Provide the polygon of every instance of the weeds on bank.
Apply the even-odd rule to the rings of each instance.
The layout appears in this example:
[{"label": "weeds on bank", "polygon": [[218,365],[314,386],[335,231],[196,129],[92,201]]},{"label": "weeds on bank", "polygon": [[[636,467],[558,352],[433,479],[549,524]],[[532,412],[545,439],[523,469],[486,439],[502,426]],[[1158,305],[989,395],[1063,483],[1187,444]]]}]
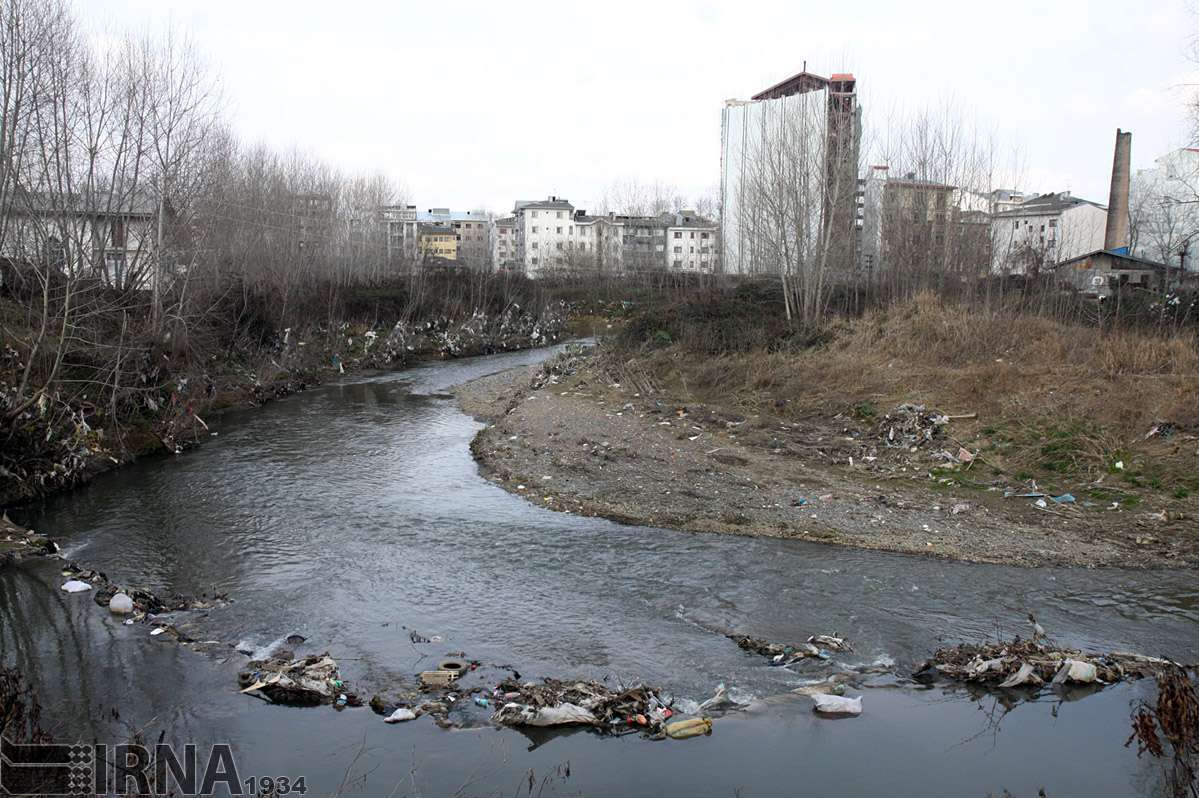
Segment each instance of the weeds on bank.
[{"label": "weeds on bank", "polygon": [[[1003,307],[984,308],[956,304],[928,295],[854,318],[838,317],[817,329],[793,329],[748,291],[721,302],[711,298],[633,318],[611,346],[607,362],[613,379],[688,401],[730,405],[747,414],[761,413],[787,421],[847,418],[866,429],[901,402],[922,403],[952,414],[977,413],[977,422],[955,422],[956,437],[1009,478],[1067,487],[1130,506],[1142,495],[1175,502],[1189,501],[1199,490],[1195,459],[1199,444],[1199,341],[1190,326],[1157,330],[1062,320]],[[1165,421],[1172,435],[1147,436]]]}]

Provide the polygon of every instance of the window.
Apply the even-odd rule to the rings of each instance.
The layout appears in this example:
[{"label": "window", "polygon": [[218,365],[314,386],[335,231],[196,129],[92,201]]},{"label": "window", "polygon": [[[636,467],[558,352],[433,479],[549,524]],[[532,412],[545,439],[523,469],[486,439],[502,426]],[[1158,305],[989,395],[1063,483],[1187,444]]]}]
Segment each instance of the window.
[{"label": "window", "polygon": [[532,233],[537,234],[539,230],[538,226],[532,226],[531,231]]},{"label": "window", "polygon": [[111,246],[116,249],[126,249],[126,233],[124,221],[115,218],[111,223]]},{"label": "window", "polygon": [[704,232],[702,233],[701,234],[701,239],[705,240],[709,238],[709,233],[705,232]]},{"label": "window", "polygon": [[681,239],[682,237],[682,232],[680,231],[675,231],[674,234],[674,238],[677,239]]},{"label": "window", "polygon": [[1057,218],[1052,218],[1054,219],[1050,219],[1048,223],[1050,228],[1054,228],[1057,227]]},{"label": "window", "polygon": [[532,257],[531,260],[531,264],[533,265],[537,265],[538,263],[538,258],[536,257]]},{"label": "window", "polygon": [[557,242],[556,247],[556,249],[560,251],[563,250],[564,246],[562,242]]},{"label": "window", "polygon": [[674,253],[678,253],[681,254],[682,250],[682,246],[675,246],[673,249]]},{"label": "window", "polygon": [[683,262],[679,259],[675,259],[673,262],[675,267],[681,267],[682,263]]},{"label": "window", "polygon": [[695,249],[693,245],[692,247],[689,248],[689,254],[693,254],[695,253]]},{"label": "window", "polygon": [[695,233],[692,231],[689,236],[692,239],[696,238],[695,237]]},{"label": "window", "polygon": [[533,218],[537,218],[538,214],[538,211],[535,210],[531,212],[531,214]]},{"label": "window", "polygon": [[557,211],[557,218],[561,219],[562,217],[563,219],[563,212],[561,211]]},{"label": "window", "polygon": [[563,229],[561,226],[557,226],[559,227],[556,227],[556,233],[558,234],[562,234]]},{"label": "window", "polygon": [[537,242],[533,242],[530,247],[535,250],[538,249],[538,245],[539,246]]}]

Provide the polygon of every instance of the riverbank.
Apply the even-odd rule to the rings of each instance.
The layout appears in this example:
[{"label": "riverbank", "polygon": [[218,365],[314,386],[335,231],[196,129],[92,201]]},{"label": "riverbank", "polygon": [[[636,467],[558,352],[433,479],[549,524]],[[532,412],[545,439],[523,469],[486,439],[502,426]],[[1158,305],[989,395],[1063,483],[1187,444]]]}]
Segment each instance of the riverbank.
[{"label": "riverbank", "polygon": [[[961,461],[930,468],[923,449],[877,445],[863,447],[861,425],[839,413],[786,422],[771,412],[746,413],[742,408],[657,393],[644,394],[633,384],[617,382],[597,356],[575,356],[553,362],[542,370],[517,369],[462,386],[457,393],[463,410],[490,424],[475,437],[471,448],[483,474],[501,487],[546,508],[632,524],[757,537],[788,538],[985,563],[1145,568],[1192,567],[1199,563],[1199,538],[1190,519],[1145,506],[1123,507],[1051,496],[1014,496],[976,481]],[[893,427],[904,429],[907,420],[896,417]]]},{"label": "riverbank", "polygon": [[409,367],[422,362],[523,350],[557,343],[566,331],[567,319],[564,306],[532,312],[511,309],[491,317],[478,311],[462,319],[439,319],[418,323],[342,323],[333,330],[316,327],[303,331],[285,330],[282,338],[252,349],[213,359],[202,368],[167,361],[153,369],[154,384],[135,391],[137,410],[127,418],[100,426],[94,418],[90,422],[81,408],[64,415],[29,409],[24,420],[27,441],[15,441],[6,468],[0,463],[0,509],[88,483],[99,475],[151,454],[178,454],[220,433],[209,426],[214,414],[237,408],[258,406],[311,388],[348,373]]}]

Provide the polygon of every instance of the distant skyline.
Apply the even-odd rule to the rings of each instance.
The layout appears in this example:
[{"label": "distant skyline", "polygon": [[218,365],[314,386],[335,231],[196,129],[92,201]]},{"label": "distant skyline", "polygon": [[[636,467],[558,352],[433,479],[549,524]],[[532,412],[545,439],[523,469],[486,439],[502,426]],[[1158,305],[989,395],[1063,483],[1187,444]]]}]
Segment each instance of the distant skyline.
[{"label": "distant skyline", "polygon": [[514,200],[558,195],[591,209],[615,180],[672,184],[689,199],[713,189],[719,181],[720,111],[725,99],[747,97],[803,67],[820,74],[851,70],[858,78],[862,104],[871,118],[950,103],[995,135],[1005,152],[1018,152],[1024,178],[1014,188],[1032,191],[1063,190],[1105,204],[1116,127],[1133,131],[1133,170],[1150,166],[1154,158],[1189,142],[1185,105],[1199,72],[1186,56],[1188,38],[1199,25],[1182,0],[1166,0],[1135,9],[1117,2],[1012,2],[983,10],[961,3],[798,4],[782,2],[606,3],[602,6],[545,2],[457,2],[451,7],[428,3],[207,0],[203,3],[150,0],[96,0],[76,5],[97,36],[173,26],[191,35],[221,81],[233,129],[245,140],[301,149],[347,171],[378,169],[403,184],[416,206],[510,211]]}]

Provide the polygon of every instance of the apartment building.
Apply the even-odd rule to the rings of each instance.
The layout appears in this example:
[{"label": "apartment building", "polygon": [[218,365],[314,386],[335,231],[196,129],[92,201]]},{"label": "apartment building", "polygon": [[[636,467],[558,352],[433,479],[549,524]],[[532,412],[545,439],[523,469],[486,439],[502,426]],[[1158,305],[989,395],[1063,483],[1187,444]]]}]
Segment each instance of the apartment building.
[{"label": "apartment building", "polygon": [[[802,253],[827,249],[828,266],[837,271],[852,271],[857,260],[855,250],[858,237],[858,160],[861,136],[861,109],[858,103],[855,76],[844,72],[826,78],[806,71],[806,62],[802,71],[754,95],[750,100],[727,100],[722,115],[720,250],[724,271],[737,274],[771,273],[798,267]],[[802,192],[801,202],[778,202],[780,197]]]},{"label": "apartment building", "polygon": [[1132,223],[1132,251],[1134,255],[1163,263],[1190,273],[1199,272],[1199,260],[1192,242],[1199,236],[1199,168],[1199,148],[1181,148],[1156,158],[1153,167],[1136,171],[1131,181],[1129,210]]},{"label": "apartment building", "polygon": [[450,261],[458,261],[458,235],[454,228],[448,225],[432,224],[421,224],[418,229],[419,259],[423,262],[438,259]]},{"label": "apartment building", "polygon": [[613,214],[601,215],[588,215],[584,210],[577,210],[574,215],[575,229],[575,261],[580,268],[607,273],[620,273],[624,271],[624,250],[623,241],[624,221]]},{"label": "apartment building", "polygon": [[700,216],[693,210],[687,209],[668,216],[665,231],[665,263],[668,271],[712,273],[717,266],[716,248],[719,226],[714,222]]},{"label": "apartment building", "polygon": [[495,221],[492,230],[492,265],[494,269],[509,269],[517,262],[516,241],[516,225],[514,217],[505,217]]},{"label": "apartment building", "polygon": [[1104,205],[1072,196],[1069,191],[1045,194],[1027,199],[1015,208],[991,216],[992,272],[999,274],[1035,274],[1058,263],[1104,248],[1107,209]]},{"label": "apartment building", "polygon": [[552,195],[544,200],[517,201],[514,211],[516,262],[526,275],[534,278],[569,266],[575,239],[574,208],[567,199]]}]

